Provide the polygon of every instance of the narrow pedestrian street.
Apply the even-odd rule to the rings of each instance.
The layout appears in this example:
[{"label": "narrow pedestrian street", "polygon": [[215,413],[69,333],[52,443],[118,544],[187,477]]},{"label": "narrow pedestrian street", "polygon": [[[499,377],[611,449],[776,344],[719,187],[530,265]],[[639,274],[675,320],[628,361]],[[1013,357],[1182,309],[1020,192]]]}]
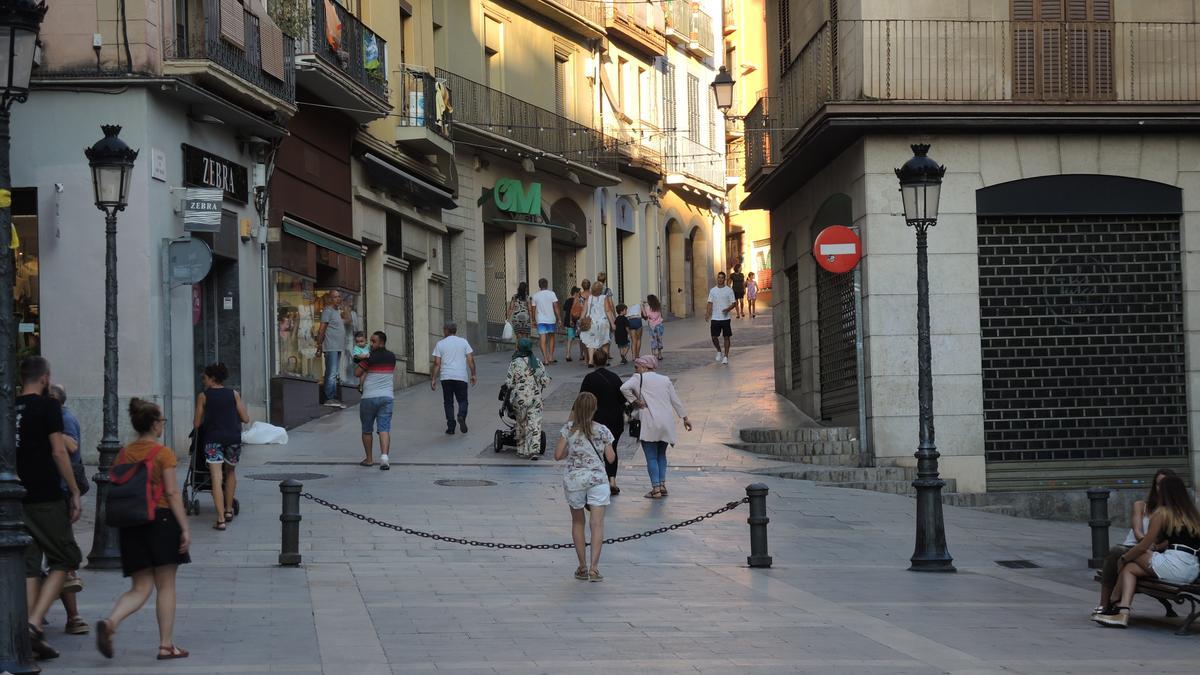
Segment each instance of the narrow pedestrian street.
[{"label": "narrow pedestrian street", "polygon": [[[1086,563],[1090,539],[1086,524],[1034,521],[947,506],[947,536],[958,574],[928,575],[906,572],[913,546],[914,501],[908,497],[826,487],[754,473],[781,463],[726,447],[741,426],[804,426],[805,418],[771,391],[770,321],[735,321],[731,365],[714,364],[701,321],[670,322],[664,371],[672,376],[697,428],[669,452],[671,497],[643,500],[648,485],[639,451],[622,444],[621,493],[607,512],[606,537],[619,537],[686,520],[742,498],[747,483],[767,483],[771,569],[750,569],[746,506],[676,531],[604,547],[602,584],[575,581],[572,550],[501,550],[433,541],[368,524],[303,500],[299,568],[277,567],[281,477],[298,477],[307,492],[382,521],[450,537],[517,544],[568,543],[569,517],[561,489],[561,469],[552,461],[529,462],[493,450],[498,388],[509,356],[501,352],[479,356],[480,382],[471,392],[470,432],[449,437],[443,433],[440,396],[422,385],[398,392],[391,472],[361,467],[357,409],[343,410],[291,432],[288,446],[248,446],[239,470],[241,513],[224,533],[211,530],[211,503],[191,519],[193,564],[180,568],[177,642],[193,652],[190,659],[165,665],[152,660],[157,634],[152,611],[135,614],[117,634],[117,661],[107,661],[94,651],[93,638],[62,635],[62,610],[54,609],[46,635],[63,654],[46,673],[333,673],[904,672],[1195,672],[1195,640],[1176,636],[1157,605],[1139,597],[1130,630],[1115,634],[1086,619],[1097,597]],[[554,438],[585,369],[560,357],[546,403],[546,430]],[[85,571],[80,607],[90,621],[100,616],[126,584],[117,573]],[[85,552],[90,544],[91,503],[77,529]],[[1027,560],[1037,567],[1009,570],[997,561]]]}]

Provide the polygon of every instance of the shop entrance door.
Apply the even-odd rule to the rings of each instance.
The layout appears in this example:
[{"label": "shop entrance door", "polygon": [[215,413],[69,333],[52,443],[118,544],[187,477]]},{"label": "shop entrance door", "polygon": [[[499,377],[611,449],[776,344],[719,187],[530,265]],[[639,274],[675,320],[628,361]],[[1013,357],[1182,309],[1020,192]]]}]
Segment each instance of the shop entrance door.
[{"label": "shop entrance door", "polygon": [[485,228],[484,272],[485,276],[484,284],[486,308],[487,334],[489,338],[499,338],[502,333],[507,311],[508,294],[506,274],[507,264],[504,232]]},{"label": "shop entrance door", "polygon": [[229,370],[229,377],[225,383],[228,387],[241,389],[241,325],[239,310],[240,304],[237,261],[214,256],[211,272],[201,283],[193,285],[192,294],[193,344],[194,362],[194,387],[197,392],[202,389],[200,377],[205,366],[215,362],[223,362]]}]

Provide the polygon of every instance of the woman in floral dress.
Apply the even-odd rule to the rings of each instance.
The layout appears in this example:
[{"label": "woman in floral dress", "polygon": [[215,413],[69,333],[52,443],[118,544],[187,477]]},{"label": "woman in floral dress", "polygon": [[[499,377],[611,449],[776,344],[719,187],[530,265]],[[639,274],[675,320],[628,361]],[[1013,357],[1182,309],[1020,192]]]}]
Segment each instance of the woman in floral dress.
[{"label": "woman in floral dress", "polygon": [[[596,281],[591,284],[591,295],[588,299],[584,312],[584,317],[589,319],[590,324],[587,330],[582,331],[580,335],[583,344],[587,350],[589,368],[593,367],[594,355],[595,350],[606,349],[611,339],[611,328],[615,322],[615,310],[611,300],[605,293],[604,282]],[[584,322],[581,318],[581,329]]]},{"label": "woman in floral dress", "polygon": [[542,428],[542,395],[551,379],[543,366],[533,353],[533,341],[527,337],[517,341],[517,348],[510,362],[505,385],[510,389],[510,399],[516,415],[517,425],[517,456],[536,461],[542,449],[540,443]]},{"label": "woman in floral dress", "polygon": [[[604,508],[610,504],[610,490],[604,467],[606,461],[615,461],[616,457],[613,445],[613,436],[605,426],[595,422],[594,417],[597,407],[597,399],[590,392],[581,392],[575,401],[568,422],[562,427],[554,455],[556,461],[567,460],[563,476],[564,492],[572,516],[572,537],[579,564],[573,576],[578,580],[598,582],[604,579],[597,568],[604,539]],[[585,527],[585,510],[590,511],[591,550],[589,566]]]}]

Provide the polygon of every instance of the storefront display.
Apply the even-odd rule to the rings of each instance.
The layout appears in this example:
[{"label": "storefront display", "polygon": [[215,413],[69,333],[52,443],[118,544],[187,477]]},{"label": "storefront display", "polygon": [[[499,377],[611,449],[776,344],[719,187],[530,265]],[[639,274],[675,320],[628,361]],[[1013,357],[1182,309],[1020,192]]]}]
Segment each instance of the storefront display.
[{"label": "storefront display", "polygon": [[38,222],[36,214],[36,190],[13,190],[12,201],[12,222],[16,235],[15,239],[6,238],[5,243],[13,245],[15,274],[14,285],[14,317],[17,327],[17,338],[16,347],[18,360],[28,356],[40,354],[40,280]]},{"label": "storefront display", "polygon": [[[275,371],[277,375],[319,380],[324,376],[324,359],[317,355],[317,337],[319,333],[321,313],[330,302],[329,294],[335,289],[317,289],[313,281],[285,271],[275,271],[276,320]],[[348,355],[353,347],[353,333],[362,329],[360,298],[338,289],[342,307],[346,309],[346,340],[342,350]],[[355,383],[352,363],[346,357],[341,379],[346,385]]]}]

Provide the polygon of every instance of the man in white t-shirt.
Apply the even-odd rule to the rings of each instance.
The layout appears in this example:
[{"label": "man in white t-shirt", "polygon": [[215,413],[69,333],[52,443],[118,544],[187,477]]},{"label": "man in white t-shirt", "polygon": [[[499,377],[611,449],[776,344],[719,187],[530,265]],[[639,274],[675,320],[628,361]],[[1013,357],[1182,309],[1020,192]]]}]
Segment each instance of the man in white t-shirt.
[{"label": "man in white t-shirt", "polygon": [[[730,312],[734,310],[737,300],[733,289],[726,285],[726,275],[723,271],[717,274],[717,285],[710,290],[706,310],[706,316],[710,322],[710,332],[713,344],[716,350],[716,359],[718,363],[728,364],[728,359],[732,334]],[[723,350],[719,337],[724,336],[724,348]]]},{"label": "man in white t-shirt", "polygon": [[[433,359],[433,367],[431,375],[431,388],[435,392],[440,378],[443,388],[444,407],[447,424],[446,434],[451,435],[455,434],[455,420],[462,433],[468,432],[466,421],[468,409],[468,379],[471,386],[476,385],[476,369],[472,348],[468,341],[457,336],[457,326],[455,322],[447,322],[444,326],[444,338],[437,343],[432,353]],[[458,403],[457,417],[455,413],[455,399]]]},{"label": "man in white t-shirt", "polygon": [[555,293],[548,289],[548,281],[544,277],[538,280],[539,290],[531,296],[531,301],[535,309],[537,329],[539,336],[543,363],[549,364],[554,363],[556,331],[560,318],[558,299]]}]

